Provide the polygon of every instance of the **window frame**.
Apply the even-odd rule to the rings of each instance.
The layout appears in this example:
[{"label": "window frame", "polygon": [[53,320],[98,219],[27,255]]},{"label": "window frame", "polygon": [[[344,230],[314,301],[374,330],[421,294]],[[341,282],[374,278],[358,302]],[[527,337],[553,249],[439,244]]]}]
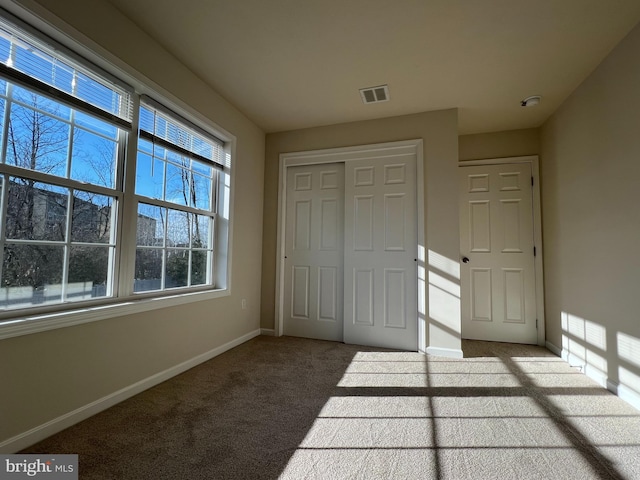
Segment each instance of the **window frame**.
[{"label": "window frame", "polygon": [[[142,117],[142,108],[154,116],[153,133],[139,125],[136,141],[136,178],[138,174],[138,166],[139,154],[144,152],[138,146],[140,141],[150,143],[152,152],[149,156],[153,165],[157,159],[163,166],[162,189],[161,198],[143,195],[133,191],[136,205],[136,220],[140,217],[139,208],[142,204],[170,211],[209,217],[209,229],[207,235],[207,249],[194,249],[191,243],[191,231],[189,235],[189,248],[184,248],[166,245],[170,235],[167,229],[163,232],[163,242],[161,246],[139,246],[136,238],[136,254],[139,249],[156,249],[162,251],[162,265],[160,278],[161,288],[147,293],[186,291],[216,287],[215,263],[218,208],[219,202],[218,193],[221,189],[220,181],[224,171],[224,166],[216,161],[219,151],[224,155],[224,141],[204,132],[190,121],[176,114],[160,103],[143,94],[140,98],[140,106],[138,110],[138,122]],[[209,183],[209,208],[205,208],[171,201],[167,199],[167,189],[169,182],[167,175],[169,165],[180,168],[167,157],[169,153],[179,156],[181,162],[188,158],[191,167],[186,171],[190,172],[192,178],[199,173],[191,168],[194,161],[210,168]],[[205,250],[208,260],[207,279],[205,284],[170,287],[166,287],[168,253],[172,250],[188,251],[190,260],[194,251]],[[169,125],[169,121],[173,127],[177,128],[191,140],[199,139],[210,145],[213,158],[208,158],[163,138],[155,130],[157,115]],[[164,158],[156,157],[156,145],[164,152]],[[135,290],[135,274],[133,295],[139,296],[148,292]],[[191,262],[188,267],[188,283],[191,283]],[[166,221],[170,220],[167,214]]]},{"label": "window frame", "polygon": [[[3,309],[0,313],[0,339],[7,338],[142,312],[227,296],[231,294],[231,257],[233,197],[235,177],[232,173],[232,162],[235,157],[236,138],[206,117],[164,90],[150,87],[140,80],[141,76],[129,68],[126,73],[120,69],[113,69],[113,73],[106,71],[106,75],[116,79],[119,85],[131,85],[133,114],[130,130],[119,124],[118,151],[121,159],[116,180],[117,210],[113,227],[116,231],[116,250],[112,282],[113,296],[17,309]],[[176,120],[185,119],[206,135],[223,142],[223,162],[215,190],[219,210],[210,212],[216,225],[214,232],[215,238],[211,276],[221,280],[212,284],[133,293],[133,277],[135,257],[135,228],[138,202],[146,203],[147,198],[135,194],[135,173],[138,124],[141,99],[159,98]],[[45,34],[0,8],[0,17],[49,45],[53,45],[74,61],[83,64],[88,70],[95,69],[105,75],[104,66],[109,59],[99,57],[90,49],[59,31],[55,31],[55,41],[51,37],[51,29],[30,19]],[[95,116],[95,112],[81,108],[67,97],[36,92],[73,109]],[[10,82],[32,90],[34,86],[12,75],[1,75]],[[8,179],[7,170],[15,169],[18,176],[39,173],[4,164],[3,168]],[[72,179],[56,177],[56,184],[76,183]],[[72,49],[62,45],[57,41],[62,41]],[[96,67],[97,62],[103,67]]]}]

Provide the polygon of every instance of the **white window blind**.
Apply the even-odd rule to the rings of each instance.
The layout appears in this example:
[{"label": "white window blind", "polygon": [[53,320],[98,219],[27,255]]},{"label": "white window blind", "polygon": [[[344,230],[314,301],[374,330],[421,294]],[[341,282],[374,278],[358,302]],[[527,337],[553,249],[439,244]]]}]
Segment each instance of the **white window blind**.
[{"label": "white window blind", "polygon": [[174,113],[166,109],[160,104],[146,96],[142,96],[139,123],[140,137],[158,145],[173,151],[178,154],[209,164],[219,169],[224,170],[224,142],[216,137],[202,130],[187,120],[179,117]]},{"label": "white window blind", "polygon": [[74,107],[95,115],[130,130],[133,113],[132,89],[93,65],[89,68],[74,58],[73,54],[66,52],[64,48],[51,42],[47,43],[25,31],[28,27],[15,25],[4,19],[0,19],[0,74],[15,82]]}]

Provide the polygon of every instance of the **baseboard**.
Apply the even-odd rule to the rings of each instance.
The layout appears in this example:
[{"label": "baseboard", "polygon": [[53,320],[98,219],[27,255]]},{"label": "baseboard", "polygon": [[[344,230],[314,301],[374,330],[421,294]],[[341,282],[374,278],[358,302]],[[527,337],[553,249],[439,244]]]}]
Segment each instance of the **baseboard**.
[{"label": "baseboard", "polygon": [[572,367],[578,367],[583,371],[585,366],[585,361],[581,358],[573,354],[567,350],[563,349],[546,340],[545,347],[557,356],[560,357]]},{"label": "baseboard", "polygon": [[545,346],[546,348],[557,356],[560,357],[562,357],[562,351],[561,349],[550,342],[548,341],[546,341]]},{"label": "baseboard", "polygon": [[549,342],[546,342],[546,348],[564,360],[570,365],[575,367],[579,367],[584,374],[635,408],[640,410],[640,394],[634,390],[619,384],[608,379],[607,375],[599,369],[592,366],[585,362],[585,360],[573,354],[565,349],[561,349]]},{"label": "baseboard", "polygon": [[607,373],[589,364],[582,358],[564,349],[563,349],[560,356],[564,360],[572,367],[579,368],[581,372],[604,388],[608,388],[608,383]]},{"label": "baseboard", "polygon": [[275,336],[275,330],[273,329],[261,328],[260,330],[260,334],[262,335],[269,336]]},{"label": "baseboard", "polygon": [[616,382],[607,381],[607,389],[618,396],[620,398],[628,403],[636,409],[640,410],[640,394],[626,386],[617,384]]},{"label": "baseboard", "polygon": [[454,349],[435,347],[427,347],[426,352],[427,355],[439,356],[443,357],[454,358],[463,358],[463,353],[461,349]]},{"label": "baseboard", "polygon": [[257,329],[225,344],[133,384],[38,426],[4,441],[0,442],[0,453],[15,453],[98,413],[192,368],[221,354],[261,334],[261,330]]}]

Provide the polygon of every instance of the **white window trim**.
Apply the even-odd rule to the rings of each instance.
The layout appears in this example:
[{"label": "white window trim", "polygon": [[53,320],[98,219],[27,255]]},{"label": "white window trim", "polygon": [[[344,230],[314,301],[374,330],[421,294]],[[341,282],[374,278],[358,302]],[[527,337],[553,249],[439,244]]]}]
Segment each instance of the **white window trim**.
[{"label": "white window trim", "polygon": [[[137,108],[140,96],[145,95],[162,99],[165,106],[177,114],[193,121],[207,132],[225,143],[225,154],[232,162],[225,162],[224,173],[230,176],[228,204],[224,207],[228,214],[224,228],[215,232],[227,242],[217,240],[214,276],[220,276],[220,271],[225,271],[224,285],[205,290],[173,292],[169,291],[149,292],[150,296],[112,297],[99,304],[80,306],[73,304],[62,304],[55,310],[44,312],[16,312],[15,316],[8,315],[0,317],[0,340],[150,311],[230,296],[232,292],[232,251],[236,181],[235,166],[237,139],[234,135],[96,43],[60,19],[36,2],[25,0],[22,5],[11,3],[2,6],[7,12],[68,48],[72,53],[77,54],[134,88]],[[127,162],[127,166],[135,166],[135,162]]]}]

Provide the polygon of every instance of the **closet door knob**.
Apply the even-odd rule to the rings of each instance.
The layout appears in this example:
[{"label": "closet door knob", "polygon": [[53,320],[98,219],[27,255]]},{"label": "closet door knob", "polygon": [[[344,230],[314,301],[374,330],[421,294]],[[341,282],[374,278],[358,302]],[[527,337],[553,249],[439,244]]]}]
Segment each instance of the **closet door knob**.
[{"label": "closet door knob", "polygon": [[470,262],[469,258],[467,257],[463,257],[462,260],[463,264],[464,262],[465,264]]}]

